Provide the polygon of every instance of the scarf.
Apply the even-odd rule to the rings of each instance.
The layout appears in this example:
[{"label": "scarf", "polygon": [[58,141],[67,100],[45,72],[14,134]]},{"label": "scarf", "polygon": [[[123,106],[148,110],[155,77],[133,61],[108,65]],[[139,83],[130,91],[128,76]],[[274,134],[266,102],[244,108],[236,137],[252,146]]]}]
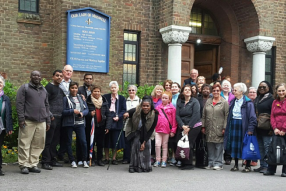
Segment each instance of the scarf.
[{"label": "scarf", "polygon": [[268,93],[264,94],[264,95],[260,101],[259,99],[259,103],[260,103],[265,99],[268,97],[269,93]]},{"label": "scarf", "polygon": [[0,92],[0,98],[4,95],[4,91],[2,89]]},{"label": "scarf", "polygon": [[102,106],[103,100],[101,95],[98,99],[97,99],[92,96],[91,95],[91,100],[93,104],[94,104],[97,109],[100,109]]}]

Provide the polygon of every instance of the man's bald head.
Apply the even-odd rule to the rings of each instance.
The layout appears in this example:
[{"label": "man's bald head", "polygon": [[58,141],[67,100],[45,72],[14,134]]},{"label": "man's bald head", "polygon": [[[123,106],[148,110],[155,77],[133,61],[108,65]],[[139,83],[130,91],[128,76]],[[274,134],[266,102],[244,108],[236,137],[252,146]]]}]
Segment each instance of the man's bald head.
[{"label": "man's bald head", "polygon": [[65,65],[63,69],[63,76],[65,81],[69,81],[71,78],[73,73],[73,69],[71,65]]},{"label": "man's bald head", "polygon": [[32,85],[33,84],[37,86],[40,85],[41,79],[41,73],[38,71],[32,71],[30,77]]}]

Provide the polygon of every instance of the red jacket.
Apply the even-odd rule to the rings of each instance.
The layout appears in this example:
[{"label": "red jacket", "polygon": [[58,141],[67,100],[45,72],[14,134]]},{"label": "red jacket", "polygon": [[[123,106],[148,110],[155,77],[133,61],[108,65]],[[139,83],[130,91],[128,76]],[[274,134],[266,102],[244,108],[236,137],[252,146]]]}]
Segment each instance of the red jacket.
[{"label": "red jacket", "polygon": [[[156,132],[161,133],[170,134],[171,132],[175,134],[177,129],[176,112],[176,108],[171,104],[169,104],[164,108],[163,104],[161,104],[156,107],[156,110],[159,112],[157,125],[155,129]],[[161,109],[163,109],[167,116],[169,120],[169,122],[168,121]],[[170,121],[171,127],[172,125],[172,130],[170,130],[169,123]]]},{"label": "red jacket", "polygon": [[278,129],[281,131],[286,132],[286,105],[285,100],[283,101],[274,100],[272,105],[271,116],[271,125],[273,129],[277,128]]}]

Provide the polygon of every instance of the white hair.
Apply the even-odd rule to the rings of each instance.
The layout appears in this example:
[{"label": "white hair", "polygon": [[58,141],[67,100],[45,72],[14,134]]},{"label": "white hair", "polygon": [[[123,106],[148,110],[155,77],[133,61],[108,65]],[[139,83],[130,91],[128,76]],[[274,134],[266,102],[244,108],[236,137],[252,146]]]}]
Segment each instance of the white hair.
[{"label": "white hair", "polygon": [[223,89],[223,86],[225,83],[229,85],[229,92],[231,92],[231,83],[227,80],[223,80],[221,84],[221,85]]},{"label": "white hair", "polygon": [[66,67],[71,67],[73,73],[73,69],[71,65],[65,65],[63,69],[64,70],[66,70]]},{"label": "white hair", "polygon": [[117,88],[119,88],[118,82],[116,81],[112,81],[109,83],[109,87],[113,86],[111,85],[116,85]]},{"label": "white hair", "polygon": [[190,71],[196,71],[197,75],[198,74],[198,70],[197,69],[193,69]]},{"label": "white hair", "polygon": [[252,88],[253,89],[256,91],[258,90],[254,87],[249,87],[249,92]]},{"label": "white hair", "polygon": [[5,80],[3,76],[1,74],[0,77],[0,81],[2,81],[3,85],[4,87],[5,85]]},{"label": "white hair", "polygon": [[242,82],[234,84],[234,87],[238,87],[240,91],[244,94],[247,92],[247,86],[243,83]]},{"label": "white hair", "polygon": [[132,88],[136,91],[134,92],[137,92],[137,88],[136,85],[128,85],[128,91],[131,87]]}]

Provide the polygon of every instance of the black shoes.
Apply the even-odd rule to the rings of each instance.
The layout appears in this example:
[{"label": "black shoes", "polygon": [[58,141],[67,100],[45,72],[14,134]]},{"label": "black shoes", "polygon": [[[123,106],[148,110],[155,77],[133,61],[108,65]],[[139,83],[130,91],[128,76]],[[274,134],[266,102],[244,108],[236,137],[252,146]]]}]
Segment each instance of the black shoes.
[{"label": "black shoes", "polygon": [[131,163],[127,160],[124,160],[123,159],[122,164],[128,164]]},{"label": "black shoes", "polygon": [[97,162],[98,166],[105,166],[105,165],[102,160],[100,160]]},{"label": "black shoes", "polygon": [[129,168],[129,173],[134,173],[135,172],[133,168]]},{"label": "black shoes", "polygon": [[46,163],[45,163],[43,164],[42,165],[42,169],[51,170],[54,168],[50,165]]},{"label": "black shoes", "polygon": [[286,177],[286,173],[282,173],[281,176],[282,177]]},{"label": "black shoes", "polygon": [[246,167],[241,171],[244,173],[251,172],[251,167]]},{"label": "black shoes", "polygon": [[109,160],[106,159],[102,162],[105,164],[109,164]]},{"label": "black shoes", "polygon": [[182,170],[194,170],[194,166],[192,165],[185,165],[179,168]]},{"label": "black shoes", "polygon": [[21,167],[21,173],[24,174],[29,174],[29,171],[27,167],[23,167],[22,169]]},{"label": "black shoes", "polygon": [[239,171],[239,170],[238,166],[234,166],[233,169],[232,167],[230,171]]},{"label": "black shoes", "polygon": [[0,172],[0,176],[4,176],[5,174],[1,169]]},{"label": "black shoes", "polygon": [[[268,171],[265,172],[262,174],[266,176],[272,175],[276,174]],[[283,173],[282,172],[282,174],[283,174]],[[282,176],[282,175],[281,174],[281,176]]]},{"label": "black shoes", "polygon": [[28,172],[40,173],[42,171],[37,167],[36,166],[28,169],[30,171]]},{"label": "black shoes", "polygon": [[60,163],[56,161],[51,162],[51,165],[49,166],[56,167],[62,167],[64,166]]},{"label": "black shoes", "polygon": [[230,165],[231,163],[231,161],[229,160],[225,160],[225,165]]},{"label": "black shoes", "polygon": [[112,164],[114,165],[118,165],[118,164],[117,160],[112,160]]}]

